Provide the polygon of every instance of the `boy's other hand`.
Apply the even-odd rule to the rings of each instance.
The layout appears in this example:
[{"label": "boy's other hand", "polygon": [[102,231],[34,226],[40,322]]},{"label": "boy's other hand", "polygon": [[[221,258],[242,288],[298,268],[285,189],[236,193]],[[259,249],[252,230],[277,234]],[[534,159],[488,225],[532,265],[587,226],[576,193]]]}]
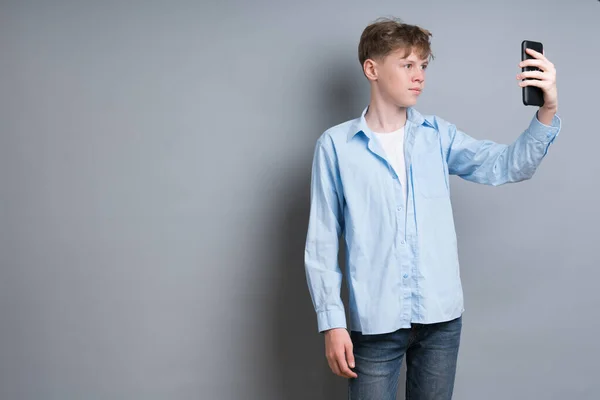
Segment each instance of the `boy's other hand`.
[{"label": "boy's other hand", "polygon": [[353,345],[349,334],[347,330],[343,328],[336,328],[325,331],[325,343],[326,357],[331,370],[338,376],[346,378],[356,378],[358,375],[349,368],[354,368],[355,362],[353,352]]}]

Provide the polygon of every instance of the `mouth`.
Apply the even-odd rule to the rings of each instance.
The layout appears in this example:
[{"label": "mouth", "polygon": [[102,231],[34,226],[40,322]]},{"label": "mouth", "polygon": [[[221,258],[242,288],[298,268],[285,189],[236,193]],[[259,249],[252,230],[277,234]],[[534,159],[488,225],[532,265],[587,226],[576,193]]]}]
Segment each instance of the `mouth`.
[{"label": "mouth", "polygon": [[409,90],[414,93],[418,94],[421,93],[422,90],[419,88],[410,88]]}]

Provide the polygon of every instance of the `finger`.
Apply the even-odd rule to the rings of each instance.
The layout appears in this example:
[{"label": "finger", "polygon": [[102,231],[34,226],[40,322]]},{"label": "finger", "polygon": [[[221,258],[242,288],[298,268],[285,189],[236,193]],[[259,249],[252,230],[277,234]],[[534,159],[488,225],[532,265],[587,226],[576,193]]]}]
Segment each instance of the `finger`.
[{"label": "finger", "polygon": [[346,361],[345,354],[346,353],[339,353],[337,357],[337,361],[339,369],[342,375],[343,376],[349,378],[354,378],[357,376],[354,372],[350,370]]},{"label": "finger", "polygon": [[519,67],[523,68],[526,67],[536,67],[544,71],[549,71],[553,70],[553,66],[551,63],[540,60],[528,59],[530,60],[521,61],[523,62],[519,63]]},{"label": "finger", "polygon": [[343,366],[342,363],[345,364],[345,361],[342,361],[339,365],[340,372],[340,376],[346,378],[356,378],[357,376],[354,372],[349,369],[346,363],[346,366]]},{"label": "finger", "polygon": [[[353,347],[351,342],[346,345],[346,360],[348,364],[349,368],[355,368],[355,360],[353,352]],[[353,371],[351,371],[352,373],[352,378],[356,378],[357,374]]]},{"label": "finger", "polygon": [[517,75],[517,79],[527,79],[525,78],[533,79],[548,80],[552,79],[550,74],[546,72],[536,71],[526,71]]},{"label": "finger", "polygon": [[339,376],[341,376],[341,374],[336,360],[332,356],[331,360],[330,358],[328,358],[328,362],[329,366],[333,373]]},{"label": "finger", "polygon": [[543,53],[538,52],[530,48],[527,48],[526,51],[528,53],[534,57],[542,60],[548,61],[546,57],[545,56],[544,51],[543,49]]},{"label": "finger", "polygon": [[542,89],[547,89],[552,84],[547,82],[549,81],[532,79],[528,79],[519,82],[519,86],[523,87],[528,86],[533,86],[538,87]]},{"label": "finger", "polygon": [[353,346],[351,342],[347,344],[346,344],[345,348],[346,352],[346,359],[348,364],[350,368],[354,368],[355,366],[355,360],[353,352]]}]

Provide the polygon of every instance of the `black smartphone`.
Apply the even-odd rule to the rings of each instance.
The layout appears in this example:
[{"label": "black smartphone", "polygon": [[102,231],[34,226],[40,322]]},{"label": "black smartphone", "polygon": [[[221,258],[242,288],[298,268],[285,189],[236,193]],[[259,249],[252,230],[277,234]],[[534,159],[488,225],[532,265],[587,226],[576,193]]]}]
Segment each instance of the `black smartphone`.
[{"label": "black smartphone", "polygon": [[[537,87],[533,86],[526,86],[522,88],[522,94],[523,104],[527,106],[540,106],[540,107],[544,105],[543,93],[541,89]],[[541,53],[543,52],[543,47],[542,43],[534,41],[527,40],[523,40],[521,48],[521,61],[534,58],[525,51],[525,49],[529,48]],[[536,67],[524,67],[521,72],[528,71],[540,71],[540,69]]]}]

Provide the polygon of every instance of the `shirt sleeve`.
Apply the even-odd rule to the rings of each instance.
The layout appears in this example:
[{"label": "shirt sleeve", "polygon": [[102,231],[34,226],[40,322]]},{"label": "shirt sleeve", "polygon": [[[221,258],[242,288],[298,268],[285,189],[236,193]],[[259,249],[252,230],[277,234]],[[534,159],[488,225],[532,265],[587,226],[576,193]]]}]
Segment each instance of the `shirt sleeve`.
[{"label": "shirt sleeve", "polygon": [[342,274],[338,262],[339,241],[343,226],[343,198],[342,187],[337,166],[335,162],[332,143],[323,137],[317,142],[312,165],[310,205],[310,211],[305,251],[305,269],[307,281],[313,304],[316,312],[319,332],[335,328],[346,328],[346,319],[344,307],[341,297]]},{"label": "shirt sleeve", "polygon": [[454,125],[449,125],[448,132],[450,144],[447,155],[449,173],[473,182],[495,186],[530,179],[548,152],[550,146],[559,134],[561,127],[561,119],[555,114],[550,126],[543,124],[537,119],[537,112],[526,129],[512,144],[502,144],[487,140],[478,140],[457,129]]}]

